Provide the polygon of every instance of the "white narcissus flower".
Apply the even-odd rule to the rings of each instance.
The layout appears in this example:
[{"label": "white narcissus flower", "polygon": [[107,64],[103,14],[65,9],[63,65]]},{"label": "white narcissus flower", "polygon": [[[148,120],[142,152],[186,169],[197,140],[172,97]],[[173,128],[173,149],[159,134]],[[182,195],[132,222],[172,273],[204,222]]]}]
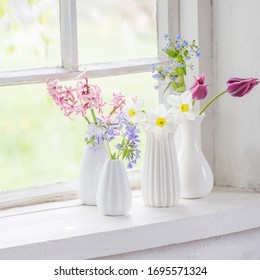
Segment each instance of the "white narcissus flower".
[{"label": "white narcissus flower", "polygon": [[145,114],[143,113],[142,109],[144,104],[143,100],[133,99],[134,98],[130,98],[126,100],[125,105],[123,109],[123,111],[126,117],[130,122],[134,123],[138,123],[142,122],[143,119]]},{"label": "white narcissus flower", "polygon": [[155,133],[155,137],[159,140],[161,140],[165,137],[167,137],[168,133],[174,132],[176,129],[175,123],[174,125],[172,114],[168,111],[164,105],[160,104],[155,111],[156,112],[148,112],[147,115],[147,122],[146,128],[147,132],[151,132]]},{"label": "white narcissus flower", "polygon": [[173,115],[176,124],[178,124],[187,119],[190,120],[194,120],[196,116],[195,112],[193,108],[192,99],[192,93],[189,91],[185,91],[187,92],[184,92],[179,95],[171,94],[173,95],[168,96],[167,100],[170,105],[171,105],[171,109],[169,110]]}]

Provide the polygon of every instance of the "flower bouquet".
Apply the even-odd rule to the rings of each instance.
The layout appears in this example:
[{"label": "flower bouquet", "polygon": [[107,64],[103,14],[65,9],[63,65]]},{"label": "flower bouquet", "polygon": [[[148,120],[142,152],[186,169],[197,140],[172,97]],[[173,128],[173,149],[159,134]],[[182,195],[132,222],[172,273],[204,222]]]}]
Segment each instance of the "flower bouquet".
[{"label": "flower bouquet", "polygon": [[[79,80],[75,86],[65,86],[60,84],[59,80],[47,81],[47,88],[50,95],[56,104],[66,116],[70,117],[77,115],[83,117],[86,122],[86,133],[85,135],[86,147],[81,167],[80,184],[80,197],[83,203],[91,205],[96,205],[96,195],[103,213],[103,214],[112,215],[118,215],[125,214],[129,211],[131,204],[131,197],[128,179],[123,165],[121,161],[127,161],[127,168],[132,168],[140,156],[139,143],[140,145],[139,129],[136,124],[140,121],[143,116],[143,112],[141,110],[142,102],[136,98],[131,99],[127,99],[120,93],[114,93],[110,102],[105,102],[102,97],[100,88],[96,85],[90,85],[85,73],[79,76]],[[109,205],[104,209],[105,202],[103,196],[110,197]],[[117,166],[118,171],[110,172],[106,170],[112,166]],[[119,200],[120,195],[125,197],[119,201],[115,201],[115,199]],[[97,187],[99,189],[97,197]],[[119,194],[115,195],[118,190]],[[114,195],[110,195],[113,191]]]},{"label": "flower bouquet", "polygon": [[193,66],[190,60],[193,56],[200,57],[201,53],[199,48],[194,40],[190,43],[179,34],[174,41],[167,35],[165,35],[165,47],[163,50],[168,60],[168,65],[164,67],[160,65],[156,65],[152,67],[153,77],[160,82],[160,86],[165,86],[164,92],[172,88],[172,90],[166,100],[170,106],[169,110],[160,110],[160,114],[157,117],[154,128],[157,133],[157,138],[161,140],[161,135],[169,133],[173,124],[178,125],[181,131],[182,141],[178,156],[180,172],[180,177],[182,193],[182,198],[194,198],[203,197],[209,193],[213,186],[213,176],[209,165],[203,154],[197,141],[197,131],[204,116],[205,110],[218,98],[227,93],[234,97],[241,97],[249,93],[260,81],[256,78],[232,78],[228,80],[226,89],[209,100],[204,107],[198,110],[195,105],[196,101],[201,100],[206,98],[208,94],[208,84],[205,83],[206,76],[205,72],[198,78],[194,76],[195,81],[187,91],[185,80],[187,67],[193,70]]}]

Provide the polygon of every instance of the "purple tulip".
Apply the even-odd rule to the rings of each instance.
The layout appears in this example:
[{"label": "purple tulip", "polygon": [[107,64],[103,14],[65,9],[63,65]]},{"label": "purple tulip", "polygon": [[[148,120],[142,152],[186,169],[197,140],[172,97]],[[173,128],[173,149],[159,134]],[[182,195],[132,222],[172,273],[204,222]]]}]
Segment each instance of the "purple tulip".
[{"label": "purple tulip", "polygon": [[228,87],[227,88],[227,92],[236,97],[241,97],[250,92],[260,81],[256,78],[237,78],[236,77],[229,79],[227,82]]},{"label": "purple tulip", "polygon": [[194,77],[195,81],[193,85],[191,86],[190,90],[192,94],[192,99],[196,100],[200,100],[205,98],[207,96],[208,90],[208,85],[203,83],[205,82],[206,75],[204,72],[198,79],[195,75]]}]

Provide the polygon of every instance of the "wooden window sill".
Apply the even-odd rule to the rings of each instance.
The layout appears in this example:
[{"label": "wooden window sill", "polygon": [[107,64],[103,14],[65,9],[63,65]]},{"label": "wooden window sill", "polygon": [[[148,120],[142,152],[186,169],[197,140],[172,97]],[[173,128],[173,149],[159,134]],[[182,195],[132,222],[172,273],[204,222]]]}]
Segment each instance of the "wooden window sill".
[{"label": "wooden window sill", "polygon": [[133,206],[128,216],[114,217],[102,216],[96,207],[82,205],[78,199],[40,204],[9,209],[0,211],[0,230],[1,234],[0,245],[0,259],[84,259],[99,258],[111,255],[120,254],[197,240],[239,232],[260,227],[260,194],[255,192],[238,190],[231,188],[215,188],[213,192],[204,199],[182,200],[178,206],[167,208],[154,208],[144,206],[141,196],[139,191],[133,191]]}]

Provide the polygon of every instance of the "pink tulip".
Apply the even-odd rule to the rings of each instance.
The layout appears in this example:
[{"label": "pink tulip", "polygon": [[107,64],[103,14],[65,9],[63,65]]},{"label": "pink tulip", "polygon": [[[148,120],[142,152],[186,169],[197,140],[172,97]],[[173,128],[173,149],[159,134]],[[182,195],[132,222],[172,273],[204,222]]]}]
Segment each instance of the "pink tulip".
[{"label": "pink tulip", "polygon": [[204,83],[206,76],[206,75],[204,72],[198,79],[195,75],[194,77],[195,81],[193,85],[191,86],[190,90],[192,94],[192,99],[195,100],[199,100],[203,99],[207,96],[208,90],[208,85]]},{"label": "pink tulip", "polygon": [[260,81],[256,78],[237,78],[236,77],[229,79],[227,82],[228,87],[227,88],[227,92],[236,97],[241,97],[249,93]]}]

